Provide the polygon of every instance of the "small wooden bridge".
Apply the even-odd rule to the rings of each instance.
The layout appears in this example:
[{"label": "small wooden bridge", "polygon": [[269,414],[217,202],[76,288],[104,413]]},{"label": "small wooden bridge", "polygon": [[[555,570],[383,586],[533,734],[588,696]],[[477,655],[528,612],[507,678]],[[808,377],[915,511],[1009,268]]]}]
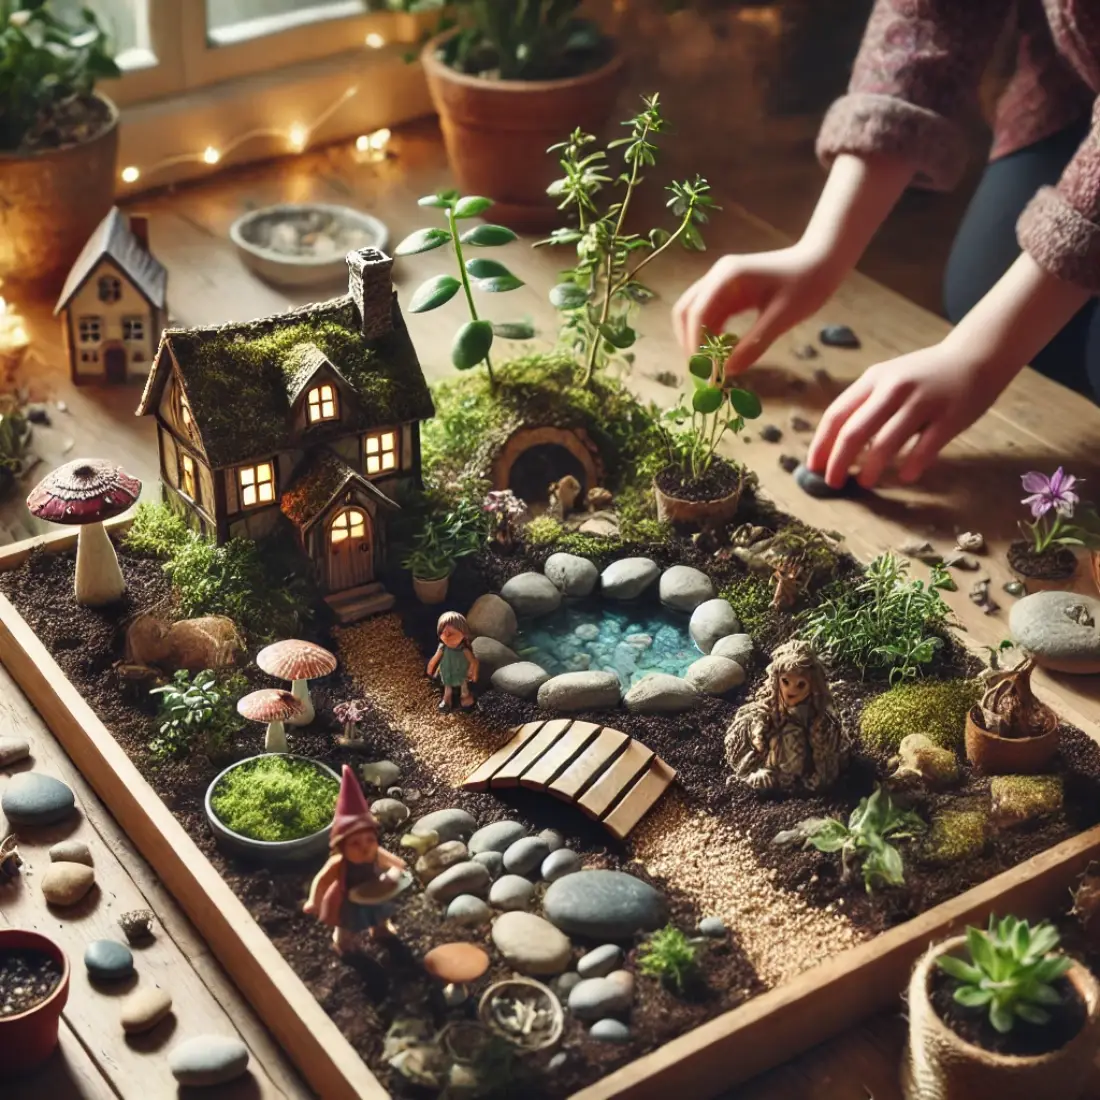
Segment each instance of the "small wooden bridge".
[{"label": "small wooden bridge", "polygon": [[463,782],[464,789],[478,790],[522,787],[546,792],[562,800],[576,804],[587,815],[600,822],[622,840],[660,798],[677,773],[653,751],[621,731],[584,721],[552,719],[527,723],[512,730],[513,736]]}]

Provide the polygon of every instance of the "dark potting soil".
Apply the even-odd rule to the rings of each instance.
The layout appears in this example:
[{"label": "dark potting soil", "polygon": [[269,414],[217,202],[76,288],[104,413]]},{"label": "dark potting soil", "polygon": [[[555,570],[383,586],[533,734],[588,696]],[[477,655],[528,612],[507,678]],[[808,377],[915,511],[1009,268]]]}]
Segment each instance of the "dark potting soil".
[{"label": "dark potting soil", "polygon": [[710,502],[720,500],[736,492],[742,481],[743,473],[730,463],[720,458],[715,458],[704,475],[699,478],[685,477],[682,468],[668,465],[656,475],[656,485],[669,496],[693,502]]},{"label": "dark potting soil", "polygon": [[1006,1034],[997,1031],[989,1021],[988,1008],[968,1008],[955,1002],[954,993],[961,983],[937,967],[932,969],[930,977],[930,1000],[938,1016],[957,1035],[965,1041],[992,1053],[1010,1056],[1033,1057],[1061,1049],[1080,1032],[1087,1019],[1086,1005],[1074,985],[1065,976],[1054,983],[1054,988],[1061,998],[1061,1003],[1047,1008],[1052,1018],[1048,1024],[1038,1025],[1017,1019],[1013,1028]]},{"label": "dark potting soil", "polygon": [[62,978],[62,968],[59,962],[45,952],[30,947],[0,951],[0,1019],[21,1014],[46,1000],[56,989]]},{"label": "dark potting soil", "polygon": [[1023,540],[1017,540],[1010,544],[1006,555],[1010,567],[1023,577],[1045,580],[1060,580],[1072,576],[1077,567],[1076,557],[1068,547],[1051,547],[1041,553],[1037,554],[1030,543]]},{"label": "dark potting soil", "polygon": [[103,100],[90,94],[70,97],[56,102],[48,110],[40,112],[16,152],[38,151],[85,143],[101,135],[111,122],[111,113]]}]

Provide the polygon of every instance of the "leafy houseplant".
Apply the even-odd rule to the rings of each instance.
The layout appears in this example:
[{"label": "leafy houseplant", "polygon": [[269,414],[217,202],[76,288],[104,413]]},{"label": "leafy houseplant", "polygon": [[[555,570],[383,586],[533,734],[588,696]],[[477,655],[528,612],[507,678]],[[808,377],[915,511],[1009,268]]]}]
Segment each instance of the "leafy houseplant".
[{"label": "leafy houseplant", "polygon": [[458,222],[482,215],[493,205],[491,200],[480,196],[460,196],[457,191],[450,190],[420,198],[419,205],[443,210],[447,228],[435,227],[418,230],[404,239],[395,250],[396,256],[407,256],[427,252],[448,244],[452,247],[457,264],[457,275],[437,275],[423,283],[414,293],[409,306],[410,312],[419,313],[436,309],[452,299],[460,289],[464,292],[470,319],[458,329],[452,345],[452,362],[458,370],[467,370],[484,363],[492,387],[495,383],[490,355],[495,334],[510,339],[527,339],[535,334],[529,323],[494,324],[479,317],[473,294],[473,285],[483,292],[498,293],[514,290],[524,284],[499,261],[481,257],[465,259],[463,245],[474,247],[493,247],[507,244],[517,239],[513,231],[501,225],[482,223],[460,232]]},{"label": "leafy houseplant", "polygon": [[209,756],[224,754],[228,749],[232,735],[241,725],[234,702],[246,689],[246,683],[241,675],[234,675],[220,682],[212,670],[202,670],[192,678],[186,670],[178,670],[169,684],[152,690],[150,694],[160,696],[158,708],[158,736],[150,743],[150,750],[155,757],[165,760],[185,758],[197,750]]},{"label": "leafy houseplant", "polygon": [[108,211],[113,197],[118,113],[111,102],[93,91],[98,80],[120,76],[106,33],[91,8],[65,7],[50,0],[0,0],[0,209],[5,209],[4,232],[0,234],[0,277],[31,282],[59,276],[72,264],[94,227]]},{"label": "leafy houseplant", "polygon": [[486,535],[487,517],[473,501],[463,499],[448,513],[433,513],[427,516],[403,562],[405,568],[411,571],[416,595],[425,604],[440,603],[446,596],[450,577],[458,560],[475,552],[483,545]]},{"label": "leafy houseplant", "polygon": [[[658,148],[653,139],[667,127],[656,94],[643,98],[643,110],[623,123],[631,135],[610,142],[605,149],[595,148],[596,136],[577,127],[566,141],[550,147],[559,153],[563,177],[552,184],[549,193],[559,201],[558,209],[572,214],[576,224],[555,230],[541,245],[575,245],[577,262],[550,292],[551,304],[564,313],[563,336],[583,365],[583,383],[587,386],[594,374],[633,346],[637,336],[630,322],[635,308],[653,296],[639,280],[640,271],[678,242],[688,249],[704,250],[700,229],[715,206],[707,182],[702,177],[669,183],[667,205],[675,220],[672,230],[656,227],[643,234],[627,232],[627,221],[634,196],[644,180],[644,173],[655,166]],[[616,197],[601,214],[598,201],[607,184],[616,189]],[[609,155],[622,148],[622,169],[614,176]]]}]

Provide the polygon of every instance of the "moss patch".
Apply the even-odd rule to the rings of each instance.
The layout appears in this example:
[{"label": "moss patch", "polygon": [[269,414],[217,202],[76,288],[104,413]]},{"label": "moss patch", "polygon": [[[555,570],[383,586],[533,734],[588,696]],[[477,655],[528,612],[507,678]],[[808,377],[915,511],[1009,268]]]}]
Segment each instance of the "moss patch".
[{"label": "moss patch", "polygon": [[747,573],[721,588],[719,595],[728,601],[740,620],[743,630],[755,639],[763,636],[775,613],[771,606],[775,582],[769,577],[754,573]]},{"label": "moss patch", "polygon": [[1064,805],[1064,785],[1061,775],[1010,775],[993,777],[990,788],[994,818],[999,825],[1009,827],[1061,812]]},{"label": "moss patch", "polygon": [[233,769],[217,785],[211,799],[212,808],[220,820],[232,831],[254,840],[272,842],[290,841],[310,836],[331,824],[339,788],[338,781],[309,762],[280,756],[263,756]]},{"label": "moss patch", "polygon": [[961,753],[964,745],[966,714],[978,700],[982,686],[975,680],[919,680],[897,685],[873,699],[865,706],[861,716],[860,726],[865,748],[893,755],[898,752],[903,738],[912,733],[923,733],[937,746]]},{"label": "moss patch", "polygon": [[921,858],[930,863],[955,863],[975,858],[981,854],[987,843],[988,816],[986,812],[976,809],[961,810],[946,810],[932,817],[928,833],[921,847]]}]

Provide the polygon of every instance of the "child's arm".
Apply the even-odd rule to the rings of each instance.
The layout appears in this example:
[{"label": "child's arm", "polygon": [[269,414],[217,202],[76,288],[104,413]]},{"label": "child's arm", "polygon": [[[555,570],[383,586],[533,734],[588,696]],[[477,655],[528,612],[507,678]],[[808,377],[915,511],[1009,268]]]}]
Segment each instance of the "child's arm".
[{"label": "child's arm", "polygon": [[384,869],[388,869],[404,870],[408,867],[406,861],[384,849],[378,848],[377,863]]},{"label": "child's arm", "polygon": [[479,662],[471,646],[468,646],[465,651],[468,667],[468,678],[470,682],[476,682],[479,674]]},{"label": "child's arm", "polygon": [[429,661],[426,669],[428,677],[433,677],[441,661],[444,647],[441,643],[436,652]]},{"label": "child's arm", "polygon": [[886,467],[911,439],[915,442],[899,467],[902,481],[916,481],[943,447],[983,414],[1023,366],[1047,343],[1090,298],[1089,289],[1053,276],[1025,251],[989,292],[941,343],[871,367],[830,406],[817,429],[806,464],[824,475],[831,487],[842,487],[852,465],[860,458],[859,482],[866,487],[874,486]]},{"label": "child's arm", "polygon": [[323,897],[340,872],[342,857],[338,855],[333,855],[318,874],[314,877],[304,909],[305,914],[315,914],[318,907],[318,899]]}]

